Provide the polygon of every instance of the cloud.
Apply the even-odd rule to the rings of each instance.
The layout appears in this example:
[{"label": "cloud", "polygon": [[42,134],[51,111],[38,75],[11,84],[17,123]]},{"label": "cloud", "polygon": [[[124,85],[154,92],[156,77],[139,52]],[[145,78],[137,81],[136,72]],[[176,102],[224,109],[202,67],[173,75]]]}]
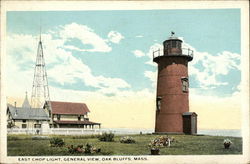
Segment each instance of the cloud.
[{"label": "cloud", "polygon": [[[101,122],[103,126],[116,128],[121,126],[129,128],[134,127],[154,128],[155,104],[155,90],[144,89],[137,91],[120,89],[131,87],[124,79],[107,77],[100,75],[93,75],[92,70],[81,60],[74,57],[70,51],[63,49],[63,42],[59,39],[54,39],[51,34],[42,35],[44,47],[44,53],[48,70],[48,76],[58,83],[64,84],[69,83],[74,83],[77,79],[86,85],[99,88],[97,91],[84,91],[58,88],[54,86],[50,86],[51,99],[62,101],[85,102],[91,110],[90,119]],[[7,42],[7,95],[18,95],[23,98],[26,90],[30,91],[32,86],[33,74],[33,70],[38,40],[34,37],[29,35],[14,35],[8,35]],[[198,124],[199,128],[222,128],[220,129],[240,128],[240,96],[239,91],[232,94],[232,97],[224,97],[200,95],[196,92],[196,89],[190,88],[190,111],[195,111],[198,115]],[[190,74],[201,76],[201,79],[206,79],[208,75],[211,81],[212,77],[216,80],[212,83],[217,83],[216,75],[227,74],[230,69],[239,69],[238,59],[239,55],[225,51],[218,54],[219,58],[220,62],[214,61],[218,58],[211,57],[211,54],[205,52],[200,54],[196,53],[196,58],[190,63],[190,68],[198,72],[190,71]],[[148,78],[156,86],[157,72],[146,70],[143,75]],[[203,71],[196,66],[199,62],[203,62],[204,70],[209,70],[213,69],[215,78],[206,71],[202,76]],[[152,60],[152,50],[154,46],[151,46],[145,56]],[[23,69],[24,63],[32,63],[29,69]],[[124,117],[117,117],[110,119],[110,113],[116,116],[121,115]],[[210,63],[202,60],[208,60],[216,65],[210,65]],[[217,66],[221,62],[228,65]],[[221,56],[225,56],[226,60],[220,58]],[[113,122],[122,122],[114,125]],[[17,60],[17,56],[22,59]],[[200,81],[206,83],[210,81]],[[227,118],[232,118],[229,122]],[[211,125],[211,119],[213,119],[213,123]],[[106,96],[112,94],[115,96]],[[195,65],[191,65],[193,61]],[[213,106],[210,105],[213,101]],[[103,108],[106,111],[103,113]],[[128,121],[132,124],[127,124]],[[222,115],[224,117],[218,117]],[[238,89],[240,89],[239,84]]]},{"label": "cloud", "polygon": [[141,50],[135,50],[131,52],[137,57],[141,57],[146,56]]},{"label": "cloud", "polygon": [[[60,39],[56,39],[50,34],[43,34],[42,37],[44,47],[44,51],[45,61],[47,68],[47,73],[50,80],[53,80],[53,83],[58,83],[61,85],[78,83],[82,83],[86,86],[93,87],[99,89],[99,93],[104,93],[103,90],[112,90],[116,92],[123,88],[130,88],[130,85],[124,80],[119,78],[102,76],[103,75],[93,75],[92,71],[89,66],[85,64],[82,60],[77,58],[72,55],[71,51],[62,48],[65,43]],[[29,84],[28,88],[23,88],[22,92],[24,93],[27,89],[31,90],[33,78],[33,74],[35,62],[37,45],[38,40],[34,36],[26,35],[9,34],[7,40],[7,59],[9,67],[8,72],[8,86],[16,86],[14,82],[19,81],[18,86],[25,86]],[[27,71],[23,70],[26,66],[24,63],[28,65]],[[16,87],[8,87],[9,91]],[[18,61],[17,58],[21,58]],[[14,89],[13,91],[10,93],[14,93]]]},{"label": "cloud", "polygon": [[141,38],[145,36],[142,35],[141,35],[134,36],[137,38]]},{"label": "cloud", "polygon": [[[163,49],[163,45],[159,44],[160,43],[156,43],[151,46],[150,47],[147,53],[146,52],[146,56],[150,59],[144,64],[148,64],[155,67],[158,65],[154,62],[153,61],[153,56],[156,56],[163,55],[161,50],[162,50]],[[161,51],[159,51],[156,50],[160,50]],[[157,52],[156,52],[154,51],[158,51]]]},{"label": "cloud", "polygon": [[34,65],[30,64],[31,62],[35,60],[37,48],[37,43],[36,41],[37,39],[30,35],[20,35],[14,34],[9,36],[8,36],[6,40],[7,41],[6,48],[6,62],[5,66],[6,77],[7,95],[24,95],[26,91],[30,91],[32,88],[32,79],[34,71]]},{"label": "cloud", "polygon": [[108,33],[108,37],[110,41],[117,44],[123,39],[124,39],[124,35],[123,37],[119,32],[115,31],[111,31]]},{"label": "cloud", "polygon": [[150,78],[148,79],[153,82],[152,83],[153,88],[156,88],[157,76],[157,71],[153,72],[154,71],[145,71],[144,74],[145,77]]},{"label": "cloud", "polygon": [[[14,34],[9,37],[7,37],[7,43],[10,43],[8,44],[7,45],[7,53],[10,54],[14,54],[14,56],[12,56],[16,59],[15,63],[19,63],[20,64],[24,62],[24,61],[28,62],[34,60],[35,58],[34,54],[35,54],[37,48],[34,49],[34,47],[37,47],[38,41],[37,42],[33,42],[35,38],[31,35],[20,35]],[[16,44],[17,43],[19,44]]]},{"label": "cloud", "polygon": [[[72,23],[61,27],[63,29],[59,31],[60,38],[61,36],[65,42],[68,41],[73,38],[79,39],[81,41],[82,45],[90,45],[94,48],[80,48],[76,46],[70,45],[71,46],[66,46],[66,48],[74,50],[90,52],[110,52],[112,49],[107,43],[105,39],[101,38],[100,36],[96,34],[94,30],[85,25],[81,25],[76,23]],[[119,41],[118,40],[117,38],[120,36],[113,36],[113,40],[115,41]],[[118,35],[117,33],[114,34]]]},{"label": "cloud", "polygon": [[[223,51],[219,53],[215,54],[211,54],[207,52],[200,52],[198,51],[193,47],[187,43],[186,43],[182,38],[183,42],[182,48],[188,48],[194,51],[194,56],[193,60],[189,63],[189,75],[194,77],[196,79],[196,83],[198,83],[198,87],[201,89],[210,89],[215,88],[220,86],[224,86],[229,84],[229,82],[221,81],[221,76],[228,76],[231,70],[240,70],[240,54],[234,53],[227,51]],[[157,67],[157,64],[153,62],[153,53],[155,57],[156,56],[163,55],[163,45],[161,44],[156,43],[151,46],[150,47],[148,51],[145,55],[149,60],[145,63],[156,67]],[[139,56],[139,54],[140,50],[135,50],[137,51],[137,55]],[[148,73],[146,70],[145,74],[149,77]],[[154,51],[157,51],[157,52],[154,53]],[[183,51],[184,53],[187,51]],[[151,80],[154,83],[153,81]]]},{"label": "cloud", "polygon": [[239,70],[240,72],[240,54],[234,53],[227,51],[223,51],[219,53],[215,54],[211,54],[207,52],[200,52],[196,50],[192,47],[190,46],[194,51],[194,56],[193,60],[189,64],[189,75],[194,75],[197,80],[197,81],[202,89],[211,89],[211,87],[221,86],[230,84],[228,83],[230,82],[223,82],[219,80],[221,76],[228,76],[229,72],[232,70]]}]

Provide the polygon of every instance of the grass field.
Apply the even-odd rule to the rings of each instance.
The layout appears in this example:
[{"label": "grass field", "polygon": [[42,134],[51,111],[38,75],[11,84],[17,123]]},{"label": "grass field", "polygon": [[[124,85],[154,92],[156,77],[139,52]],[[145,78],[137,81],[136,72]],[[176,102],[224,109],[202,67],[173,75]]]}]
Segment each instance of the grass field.
[{"label": "grass field", "polygon": [[[60,156],[85,155],[83,154],[69,154],[67,146],[72,145],[85,145],[88,143],[90,143],[96,147],[101,148],[101,152],[95,155],[150,155],[150,149],[148,145],[152,139],[160,136],[158,135],[148,135],[144,134],[142,135],[128,135],[133,137],[136,141],[136,143],[130,144],[124,144],[119,141],[122,136],[115,135],[114,142],[102,142],[98,140],[97,136],[55,136],[58,137],[63,138],[65,142],[65,146],[61,147],[50,147],[50,143],[49,139],[32,139],[32,135],[8,135],[7,142],[7,152],[8,156]],[[203,136],[181,135],[169,135],[175,138],[175,142],[171,142],[171,147],[165,147],[160,149],[160,155],[206,155],[229,154],[242,154],[242,138],[233,137],[213,136]],[[225,149],[223,143],[226,138],[230,139],[233,143],[229,149]],[[56,137],[54,136],[48,136],[51,137]]]}]

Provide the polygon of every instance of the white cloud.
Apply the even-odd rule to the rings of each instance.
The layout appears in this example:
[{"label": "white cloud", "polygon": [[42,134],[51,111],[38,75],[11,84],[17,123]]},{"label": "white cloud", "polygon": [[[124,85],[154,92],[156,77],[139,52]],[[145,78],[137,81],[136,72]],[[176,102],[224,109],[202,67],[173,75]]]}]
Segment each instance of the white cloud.
[{"label": "white cloud", "polygon": [[108,37],[110,41],[117,44],[123,39],[124,39],[124,35],[123,37],[119,32],[115,31],[111,31],[108,33]]},{"label": "white cloud", "polygon": [[[83,46],[84,45],[90,45],[94,47],[92,48],[80,48],[72,45],[67,47],[67,48],[75,50],[91,52],[110,52],[112,49],[107,43],[105,39],[102,38],[94,32],[94,30],[84,25],[80,25],[76,23],[72,23],[64,26],[63,26],[61,31],[59,31],[60,36],[62,37],[65,42],[70,39],[75,38],[80,40]],[[118,40],[117,37],[114,37],[115,42],[116,41]]]},{"label": "white cloud", "polygon": [[131,52],[137,57],[141,57],[146,56],[141,50],[135,50]]},{"label": "white cloud", "polygon": [[[44,51],[45,60],[47,67],[47,73],[49,78],[53,80],[53,82],[58,83],[62,85],[67,84],[72,84],[79,81],[83,83],[87,86],[94,87],[100,89],[100,93],[105,89],[117,91],[122,88],[129,88],[130,86],[127,82],[122,79],[118,78],[113,78],[102,76],[98,76],[94,75],[89,67],[81,60],[73,56],[71,52],[66,50],[62,48],[64,43],[61,39],[53,39],[50,33],[42,36]],[[33,74],[36,55],[37,43],[38,41],[35,37],[27,35],[21,35],[9,34],[7,40],[7,59],[9,67],[8,72],[8,86],[16,86],[20,89],[20,93],[31,90],[33,79]],[[24,67],[23,63],[27,63],[30,64],[26,71],[21,69]],[[14,93],[15,87],[8,87],[9,90],[13,90],[11,93]],[[16,59],[17,57],[21,57],[21,61]],[[16,81],[18,81],[18,85],[14,85]],[[24,88],[19,86],[28,86]]]},{"label": "white cloud", "polygon": [[204,89],[209,89],[212,87],[224,85],[228,85],[228,82],[223,82],[219,80],[218,80],[220,76],[224,75],[228,75],[229,71],[234,70],[240,70],[240,54],[228,52],[229,51],[223,51],[220,53],[213,55],[207,52],[200,52],[196,50],[196,49],[185,43],[184,42],[184,46],[188,46],[190,48],[194,50],[194,56],[193,60],[189,64],[189,75],[194,75],[199,83],[201,88]]},{"label": "white cloud", "polygon": [[34,53],[35,55],[37,48],[34,49],[34,47],[37,47],[38,41],[36,42],[34,42],[34,37],[30,35],[18,35],[14,34],[9,37],[7,37],[7,43],[10,43],[8,44],[7,45],[7,52],[8,54],[12,54],[16,55],[14,56],[17,60],[16,59],[15,63],[19,63],[25,61],[27,61],[25,62],[31,61],[35,59]]},{"label": "white cloud", "polygon": [[145,36],[142,35],[138,35],[134,37],[141,38]]},{"label": "white cloud", "polygon": [[[35,60],[37,48],[37,42],[34,41],[37,40],[37,39],[30,35],[18,35],[14,34],[9,36],[8,36],[6,42],[7,40],[6,54],[7,52],[6,59],[6,65],[5,69],[6,75],[6,86],[8,86],[6,90],[8,96],[9,95],[25,95],[25,91],[30,91],[32,88],[33,69],[33,65],[30,65],[28,64]],[[20,66],[24,67],[23,68],[22,70]]]},{"label": "white cloud", "polygon": [[[162,53],[163,45],[156,43],[151,46],[150,47],[147,53],[146,54],[146,55],[149,59],[150,60],[145,63],[156,67],[158,65],[154,62],[153,61],[153,57],[155,57],[161,55],[162,55],[163,51]],[[159,50],[161,51],[158,51]]]},{"label": "white cloud", "polygon": [[157,76],[157,71],[153,72],[154,71],[145,71],[144,74],[145,77],[150,78],[148,79],[153,82],[152,83],[153,88],[156,88]]},{"label": "white cloud", "polygon": [[[187,49],[188,48],[194,51],[194,56],[193,60],[189,63],[189,75],[191,75],[195,76],[197,84],[198,82],[201,89],[209,89],[224,85],[228,85],[228,82],[224,82],[219,80],[219,77],[226,75],[232,70],[240,70],[240,54],[234,53],[227,51],[223,51],[217,54],[211,54],[207,52],[200,52],[198,51],[193,47],[187,43],[181,38],[183,40],[183,44],[182,47]],[[150,59],[145,63],[156,67],[157,67],[157,64],[153,62],[153,53],[155,58],[155,56],[163,55],[163,45],[161,44],[156,43],[151,46],[150,47],[148,51],[148,52],[144,55]],[[153,86],[155,82],[151,79],[152,76],[148,75],[150,71],[146,71],[145,74],[146,77],[150,78],[153,84],[152,83]],[[135,50],[137,51],[133,51],[135,55],[140,56],[144,56],[140,53],[141,51],[139,50]],[[183,53],[187,53],[187,51],[183,51]],[[159,50],[161,51],[156,51]]]}]

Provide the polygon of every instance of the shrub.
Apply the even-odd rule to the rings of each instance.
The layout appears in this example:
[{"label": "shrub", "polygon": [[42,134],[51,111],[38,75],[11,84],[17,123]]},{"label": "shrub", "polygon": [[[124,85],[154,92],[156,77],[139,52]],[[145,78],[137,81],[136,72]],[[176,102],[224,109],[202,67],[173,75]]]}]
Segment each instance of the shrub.
[{"label": "shrub", "polygon": [[130,144],[131,143],[135,143],[135,141],[132,137],[126,136],[124,138],[123,136],[120,140],[121,143],[126,143]]},{"label": "shrub", "polygon": [[170,147],[171,142],[173,142],[176,140],[172,137],[165,136],[161,136],[156,138],[150,141],[152,142],[149,144],[149,147],[151,147],[151,149],[160,149],[158,148],[166,146]]},{"label": "shrub", "polygon": [[53,147],[62,147],[65,143],[63,139],[59,138],[51,138],[50,141],[50,146]]},{"label": "shrub", "polygon": [[233,142],[229,139],[225,139],[224,142],[224,147],[225,149],[229,149],[229,148],[232,143]]},{"label": "shrub", "polygon": [[114,140],[114,134],[110,132],[111,133],[105,133],[107,132],[104,133],[98,137],[100,141],[109,142],[115,141]]},{"label": "shrub", "polygon": [[87,143],[85,147],[82,146],[84,145],[79,145],[75,147],[72,145],[68,146],[68,149],[69,153],[73,154],[76,153],[92,154],[101,152],[101,150],[99,147],[98,149],[91,145],[92,144]]},{"label": "shrub", "polygon": [[232,141],[229,139],[225,139],[223,143],[226,144],[232,144]]}]

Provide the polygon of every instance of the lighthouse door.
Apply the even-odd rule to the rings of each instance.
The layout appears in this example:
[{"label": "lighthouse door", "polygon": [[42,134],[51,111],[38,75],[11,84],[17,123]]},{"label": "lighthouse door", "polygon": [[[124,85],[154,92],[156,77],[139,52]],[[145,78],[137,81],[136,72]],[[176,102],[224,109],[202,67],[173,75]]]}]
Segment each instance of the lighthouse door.
[{"label": "lighthouse door", "polygon": [[183,132],[186,134],[196,134],[197,132],[197,114],[193,112],[187,112],[183,113]]},{"label": "lighthouse door", "polygon": [[191,119],[190,115],[186,116],[183,116],[183,132],[186,134],[191,134]]}]

